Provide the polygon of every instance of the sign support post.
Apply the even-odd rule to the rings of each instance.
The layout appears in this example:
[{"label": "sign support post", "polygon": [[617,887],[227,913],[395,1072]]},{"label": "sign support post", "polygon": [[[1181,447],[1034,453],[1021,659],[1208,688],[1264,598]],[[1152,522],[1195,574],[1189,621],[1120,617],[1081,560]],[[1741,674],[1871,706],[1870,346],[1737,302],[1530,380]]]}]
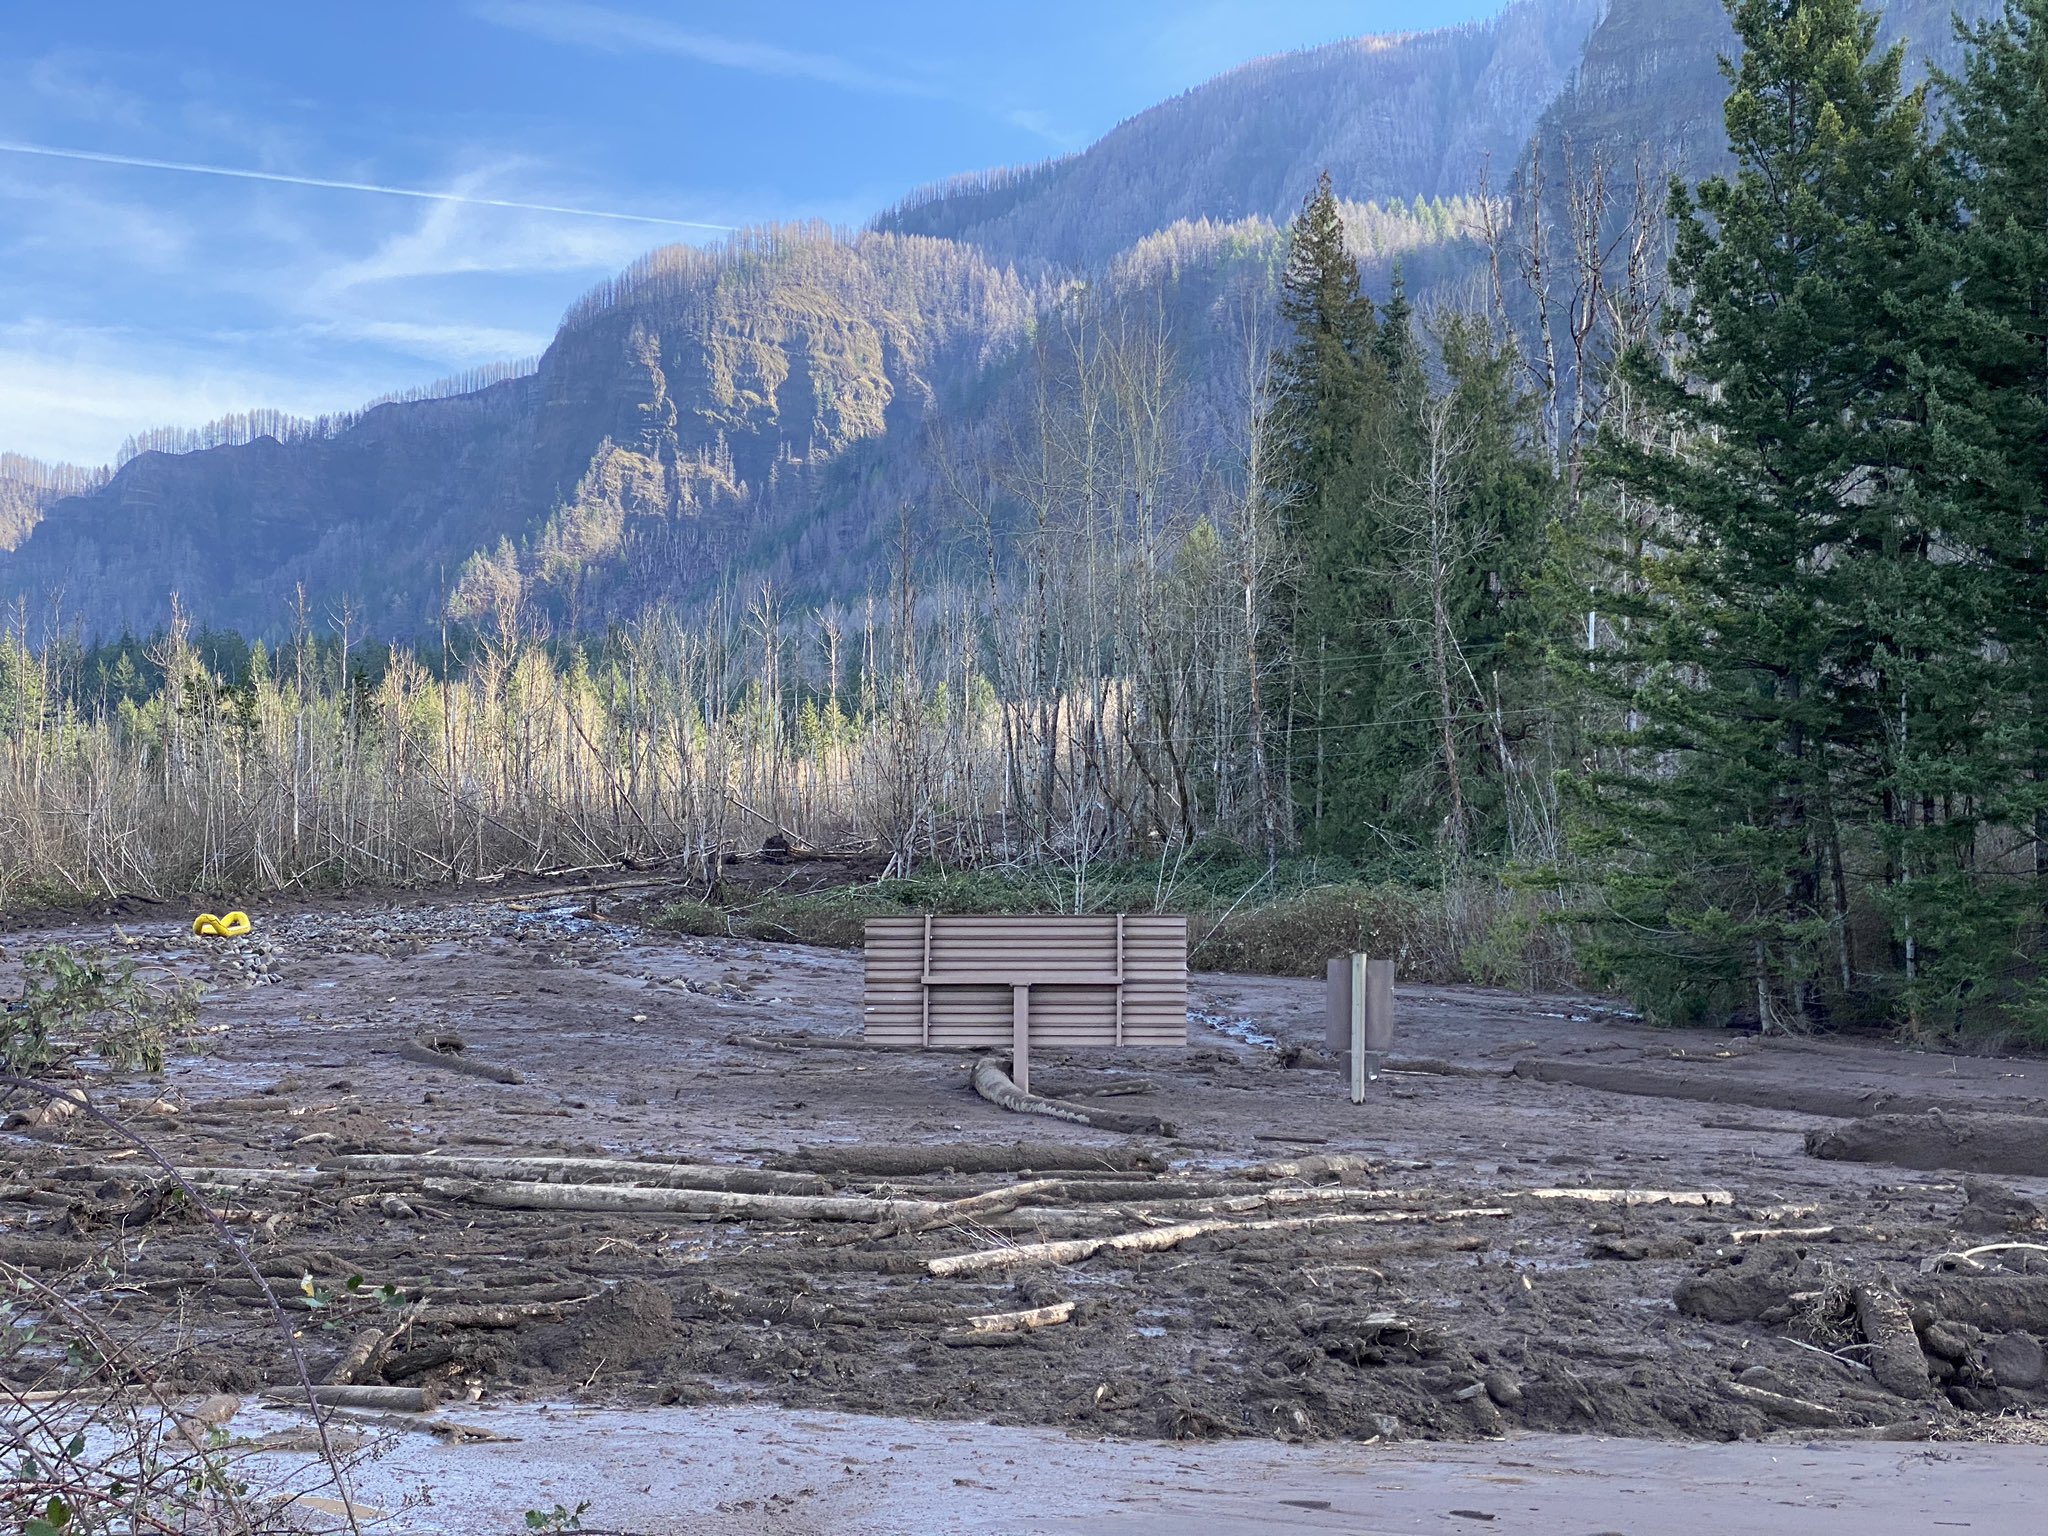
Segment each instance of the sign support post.
[{"label": "sign support post", "polygon": [[1029,1095],[1029,1036],[1030,984],[1015,984],[1013,988],[1013,1043],[1012,1078],[1021,1093]]}]

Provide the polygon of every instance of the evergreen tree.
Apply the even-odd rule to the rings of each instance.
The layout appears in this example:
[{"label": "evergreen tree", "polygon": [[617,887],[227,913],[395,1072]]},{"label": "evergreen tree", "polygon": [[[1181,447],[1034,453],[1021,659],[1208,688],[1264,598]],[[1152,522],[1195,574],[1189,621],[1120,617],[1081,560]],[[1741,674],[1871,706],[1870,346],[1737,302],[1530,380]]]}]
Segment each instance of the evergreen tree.
[{"label": "evergreen tree", "polygon": [[[1981,576],[1987,641],[1982,655],[1999,663],[1999,699],[1984,712],[1969,788],[1988,835],[1966,865],[1954,861],[1929,891],[1933,921],[1950,928],[1969,920],[1975,929],[1960,984],[1986,991],[2036,1027],[2048,1019],[2048,992],[2038,980],[2017,994],[2001,984],[2023,940],[2039,934],[2048,897],[2048,0],[2008,0],[2003,15],[1974,27],[1957,27],[1966,52],[1962,76],[1942,81],[1951,103],[1945,147],[1968,210],[1967,219],[1929,243],[1926,259],[1954,285],[1932,321],[1926,355],[1933,378],[1943,486],[1965,513],[1957,521],[1954,563]],[[1957,967],[1937,954],[1934,980]]]},{"label": "evergreen tree", "polygon": [[1378,330],[1373,304],[1361,293],[1357,263],[1347,249],[1337,200],[1325,171],[1291,226],[1278,309],[1293,338],[1274,358],[1268,463],[1290,550],[1291,578],[1280,595],[1279,626],[1291,644],[1295,660],[1290,717],[1297,807],[1313,837],[1329,818],[1334,754],[1341,750],[1344,727],[1356,724],[1341,679],[1333,683],[1332,668],[1346,666],[1358,624],[1360,596],[1353,578],[1360,559],[1356,461],[1361,422],[1374,413],[1383,373],[1374,354]]},{"label": "evergreen tree", "polygon": [[1586,846],[1607,869],[1593,954],[1662,1016],[1749,1013],[1765,1027],[1794,1028],[1870,1009],[1871,956],[1858,954],[1852,892],[1887,855],[1862,829],[1877,821],[1871,804],[1902,789],[1902,717],[1911,725],[1927,682],[1958,657],[1961,631],[1942,609],[1937,543],[1946,508],[1925,503],[1926,383],[1913,349],[1933,267],[1915,258],[1943,211],[1948,188],[1927,139],[1922,91],[1901,89],[1901,50],[1875,51],[1876,19],[1851,0],[1730,0],[1742,53],[1724,115],[1737,170],[1674,193],[1673,287],[1683,296],[1670,321],[1682,378],[1642,378],[1646,400],[1663,415],[1662,447],[1610,441],[1600,468],[1611,485],[1665,509],[1663,538],[1622,585],[1635,593],[1620,645],[1594,674],[1629,712],[1622,765],[1586,779]]},{"label": "evergreen tree", "polygon": [[1524,675],[1503,653],[1548,505],[1548,478],[1521,452],[1529,426],[1508,359],[1470,326],[1453,320],[1439,339],[1442,385],[1434,388],[1400,273],[1381,310],[1361,295],[1330,188],[1324,180],[1292,229],[1282,311],[1296,334],[1276,365],[1276,449],[1296,570],[1289,619],[1295,659],[1297,799],[1312,846],[1433,871],[1475,853],[1500,851],[1507,843],[1502,766],[1512,758],[1502,694]]}]

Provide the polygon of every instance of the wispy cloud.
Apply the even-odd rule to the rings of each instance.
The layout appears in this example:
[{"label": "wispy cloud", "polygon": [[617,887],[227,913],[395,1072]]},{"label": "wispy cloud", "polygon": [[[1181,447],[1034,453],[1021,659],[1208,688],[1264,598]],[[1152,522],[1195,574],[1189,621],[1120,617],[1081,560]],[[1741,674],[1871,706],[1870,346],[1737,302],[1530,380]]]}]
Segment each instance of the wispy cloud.
[{"label": "wispy cloud", "polygon": [[577,0],[543,3],[539,0],[480,0],[472,9],[482,19],[550,41],[611,52],[656,52],[756,74],[803,79],[863,92],[935,98],[944,93],[923,82],[882,73],[845,59],[701,31]]},{"label": "wispy cloud", "polygon": [[332,263],[314,284],[316,293],[330,295],[374,285],[464,274],[550,273],[616,269],[645,253],[649,242],[643,234],[625,227],[589,226],[540,218],[494,220],[488,235],[477,227],[482,216],[458,202],[425,209],[413,227],[389,235],[363,256]]},{"label": "wispy cloud", "polygon": [[194,162],[186,162],[0,140],[0,152],[290,185],[586,218],[713,231],[730,231],[734,226],[624,211],[582,208],[484,196],[464,192],[315,177]]},{"label": "wispy cloud", "polygon": [[126,330],[70,326],[30,320],[0,329],[0,420],[8,446],[20,445],[42,458],[89,464],[109,461],[122,440],[142,428],[170,424],[193,425],[259,403],[306,415],[352,407],[393,386],[380,370],[330,366],[315,373],[289,366],[249,366],[236,347],[185,335],[170,343]]},{"label": "wispy cloud", "polygon": [[662,54],[767,77],[806,80],[856,92],[945,102],[977,112],[990,113],[1064,148],[1072,147],[1072,136],[1055,129],[1043,114],[1030,109],[1011,110],[961,92],[938,79],[874,69],[855,60],[695,29],[582,0],[474,0],[471,9],[480,19],[551,42],[615,54]]}]

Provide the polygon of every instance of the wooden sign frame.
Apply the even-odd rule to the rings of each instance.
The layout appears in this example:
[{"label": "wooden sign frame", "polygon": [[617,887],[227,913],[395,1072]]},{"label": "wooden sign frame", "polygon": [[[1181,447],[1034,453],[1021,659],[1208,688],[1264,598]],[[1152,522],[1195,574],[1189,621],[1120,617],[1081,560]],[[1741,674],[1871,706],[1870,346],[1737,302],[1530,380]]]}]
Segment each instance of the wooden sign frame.
[{"label": "wooden sign frame", "polygon": [[864,1036],[877,1043],[941,1048],[1010,1046],[1013,1078],[1027,1093],[1032,1044],[1067,1047],[1186,1046],[1187,919],[1178,915],[1110,914],[1046,917],[935,915],[872,919],[866,924]]}]

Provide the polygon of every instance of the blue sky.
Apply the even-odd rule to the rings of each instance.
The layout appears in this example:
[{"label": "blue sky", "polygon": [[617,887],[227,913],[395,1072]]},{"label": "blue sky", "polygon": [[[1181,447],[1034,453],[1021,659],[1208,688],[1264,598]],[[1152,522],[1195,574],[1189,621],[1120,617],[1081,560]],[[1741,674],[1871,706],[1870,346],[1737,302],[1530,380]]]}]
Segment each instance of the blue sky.
[{"label": "blue sky", "polygon": [[[1042,0],[998,5],[966,0],[699,0],[317,0],[280,4],[0,1],[0,343],[0,447],[49,459],[99,463],[131,432],[268,404],[308,415],[545,346],[562,308],[593,283],[659,243],[720,238],[716,227],[804,217],[856,225],[914,186],[950,174],[1080,149],[1125,116],[1252,57],[1342,37],[1455,23],[1497,10],[1496,0]],[[172,166],[209,166],[257,176],[206,175]],[[360,186],[436,193],[408,198]]]}]

